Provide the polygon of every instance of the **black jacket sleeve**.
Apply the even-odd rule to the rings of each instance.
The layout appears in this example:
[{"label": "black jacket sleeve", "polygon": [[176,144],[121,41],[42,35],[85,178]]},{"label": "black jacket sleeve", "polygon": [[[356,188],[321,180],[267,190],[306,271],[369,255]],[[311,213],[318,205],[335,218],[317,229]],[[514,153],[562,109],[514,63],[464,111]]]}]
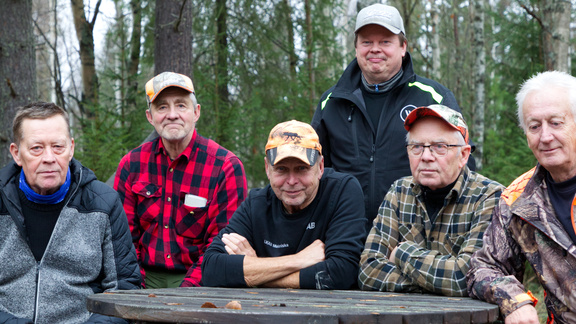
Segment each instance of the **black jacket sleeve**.
[{"label": "black jacket sleeve", "polygon": [[215,237],[205,253],[202,268],[202,285],[214,287],[247,287],[244,277],[243,270],[243,255],[229,255],[225,249],[225,245],[222,241],[222,235],[225,233],[237,233],[242,236],[252,243],[252,233],[249,224],[248,214],[250,202],[249,196],[240,206],[232,216],[228,225]]},{"label": "black jacket sleeve", "polygon": [[316,264],[300,271],[300,288],[321,289],[351,289],[356,285],[359,268],[359,262],[366,234],[366,221],[363,203],[364,199],[361,187],[356,178],[349,176],[342,183],[340,190],[330,190],[331,201],[335,207],[327,212],[332,215],[326,233],[325,246],[325,261]]}]

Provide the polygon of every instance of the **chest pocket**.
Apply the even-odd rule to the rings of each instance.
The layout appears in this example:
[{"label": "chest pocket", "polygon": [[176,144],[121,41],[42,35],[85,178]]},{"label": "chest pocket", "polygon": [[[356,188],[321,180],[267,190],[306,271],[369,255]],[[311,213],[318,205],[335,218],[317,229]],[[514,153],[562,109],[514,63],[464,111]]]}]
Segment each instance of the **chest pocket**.
[{"label": "chest pocket", "polygon": [[191,239],[194,245],[198,245],[197,241],[199,242],[203,242],[207,226],[209,223],[208,216],[209,200],[204,207],[192,207],[185,205],[182,203],[178,209],[175,221],[175,228],[178,235]]},{"label": "chest pocket", "polygon": [[157,217],[162,215],[161,205],[162,193],[161,188],[155,184],[148,182],[136,182],[132,187],[132,192],[137,198],[137,208],[136,212],[139,217],[142,226],[146,229],[146,225],[155,222]]}]

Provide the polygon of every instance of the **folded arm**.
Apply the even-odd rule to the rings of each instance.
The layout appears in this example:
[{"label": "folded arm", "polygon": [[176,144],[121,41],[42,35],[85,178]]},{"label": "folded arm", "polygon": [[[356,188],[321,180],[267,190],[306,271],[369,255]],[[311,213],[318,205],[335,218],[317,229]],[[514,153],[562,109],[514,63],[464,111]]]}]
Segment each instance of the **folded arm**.
[{"label": "folded arm", "polygon": [[293,288],[300,288],[299,275],[299,271],[320,262],[324,261],[324,244],[321,240],[316,240],[300,252],[290,255],[264,258],[258,257],[249,243],[245,238],[238,234],[234,233],[224,234],[222,238],[226,251],[231,255],[244,255],[243,267],[244,277],[246,284],[251,287],[259,286]]}]

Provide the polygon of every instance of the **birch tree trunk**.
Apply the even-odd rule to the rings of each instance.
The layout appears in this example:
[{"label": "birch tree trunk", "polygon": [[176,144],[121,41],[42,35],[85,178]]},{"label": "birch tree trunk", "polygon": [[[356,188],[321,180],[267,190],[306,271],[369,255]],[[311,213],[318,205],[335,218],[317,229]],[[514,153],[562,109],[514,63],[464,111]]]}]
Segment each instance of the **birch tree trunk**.
[{"label": "birch tree trunk", "polygon": [[476,146],[474,157],[476,162],[476,170],[481,170],[482,166],[484,137],[485,98],[486,61],[484,34],[484,18],[485,0],[474,0],[471,4],[471,17],[473,22],[472,26],[473,34],[473,45],[475,62],[473,66],[473,79],[474,95],[472,120],[473,126],[472,138]]},{"label": "birch tree trunk", "polygon": [[541,10],[542,14],[543,40],[545,66],[547,70],[555,70],[571,73],[569,50],[570,42],[570,19],[572,10],[571,1],[561,0],[543,0]]}]

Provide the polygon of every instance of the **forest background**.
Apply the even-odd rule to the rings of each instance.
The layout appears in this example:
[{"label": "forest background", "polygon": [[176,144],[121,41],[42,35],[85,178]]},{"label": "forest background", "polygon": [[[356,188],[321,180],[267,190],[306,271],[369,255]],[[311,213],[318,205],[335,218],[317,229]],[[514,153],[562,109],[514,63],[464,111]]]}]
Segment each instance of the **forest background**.
[{"label": "forest background", "polygon": [[337,0],[0,0],[3,9],[0,14],[0,164],[11,162],[8,147],[12,139],[11,122],[16,108],[36,100],[53,101],[70,111],[73,135],[76,141],[75,157],[94,171],[100,180],[110,180],[122,156],[154,134],[145,116],[146,103],[143,85],[154,75],[169,70],[191,75],[202,110],[197,127],[200,134],[213,139],[236,154],[244,162],[249,188],[260,187],[267,183],[263,165],[264,147],[270,129],[279,122],[292,119],[310,122],[321,94],[335,83],[347,65],[354,57],[353,32],[356,14],[363,7],[378,2],[397,6],[403,18],[416,73],[439,81],[454,92],[471,130],[472,139],[477,145],[475,156],[479,172],[506,185],[536,164],[516,119],[515,95],[522,82],[536,73],[547,70],[561,70],[574,75],[574,0],[416,0],[394,1]]}]

